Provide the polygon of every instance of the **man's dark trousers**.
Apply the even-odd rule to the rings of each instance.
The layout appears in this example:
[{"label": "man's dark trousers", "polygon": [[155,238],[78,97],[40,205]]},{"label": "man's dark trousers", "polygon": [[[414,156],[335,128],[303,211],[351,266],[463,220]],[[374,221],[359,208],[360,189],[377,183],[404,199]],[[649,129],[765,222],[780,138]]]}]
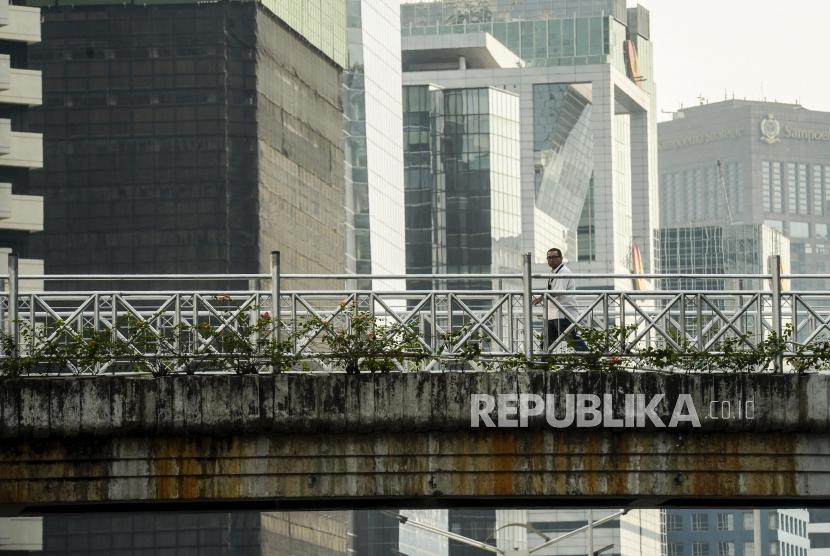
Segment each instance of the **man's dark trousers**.
[{"label": "man's dark trousers", "polygon": [[[557,319],[551,319],[547,321],[548,344],[548,348],[558,339],[571,324],[570,320],[566,318],[559,318]],[[570,343],[577,352],[588,352],[589,348],[585,342],[578,334],[575,330],[568,333],[566,340]]]}]

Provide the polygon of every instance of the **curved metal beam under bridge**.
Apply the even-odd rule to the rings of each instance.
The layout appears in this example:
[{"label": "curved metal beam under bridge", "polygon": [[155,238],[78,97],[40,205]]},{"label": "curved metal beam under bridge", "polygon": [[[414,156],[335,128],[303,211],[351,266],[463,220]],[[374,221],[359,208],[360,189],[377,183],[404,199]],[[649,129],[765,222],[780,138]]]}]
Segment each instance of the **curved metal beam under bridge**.
[{"label": "curved metal beam under bridge", "polygon": [[320,374],[66,377],[5,379],[0,382],[0,513],[150,508],[252,508],[530,506],[739,506],[826,505],[830,499],[830,376],[818,374],[742,374],[566,373],[522,372],[504,373]]}]

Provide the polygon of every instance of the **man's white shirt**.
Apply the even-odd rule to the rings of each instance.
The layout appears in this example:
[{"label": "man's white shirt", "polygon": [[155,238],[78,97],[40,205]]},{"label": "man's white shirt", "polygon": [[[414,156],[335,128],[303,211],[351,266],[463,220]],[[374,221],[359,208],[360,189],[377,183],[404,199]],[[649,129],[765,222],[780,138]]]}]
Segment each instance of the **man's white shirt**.
[{"label": "man's white shirt", "polygon": [[[547,314],[546,318],[549,320],[570,317],[575,320],[578,316],[578,310],[575,295],[568,293],[551,293],[550,296],[556,299],[560,306],[567,311],[567,315],[562,312],[551,300],[547,299]],[[553,270],[553,275],[548,281],[549,287],[546,288],[552,292],[575,291],[575,284],[573,279],[569,275],[573,272],[563,263]]]}]

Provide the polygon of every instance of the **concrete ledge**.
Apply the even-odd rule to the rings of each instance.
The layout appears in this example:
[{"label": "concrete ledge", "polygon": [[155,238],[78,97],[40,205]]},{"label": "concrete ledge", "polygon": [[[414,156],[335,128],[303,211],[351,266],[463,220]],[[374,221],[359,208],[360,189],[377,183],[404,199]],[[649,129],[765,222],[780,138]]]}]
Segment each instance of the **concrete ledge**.
[{"label": "concrete ledge", "polygon": [[[0,515],[93,507],[107,512],[114,503],[128,508],[145,506],[295,508],[382,505],[449,507],[490,501],[491,505],[543,504],[594,507],[696,505],[705,496],[710,504],[736,506],[826,504],[830,501],[830,432],[827,425],[829,377],[822,375],[674,375],[529,372],[489,374],[479,373],[360,375],[291,374],[271,376],[83,377],[7,379],[0,381]],[[657,428],[647,419],[642,427],[553,428],[540,416],[529,417],[527,428],[470,428],[470,394],[552,394],[558,404],[567,393],[609,395],[612,405],[632,395],[675,397],[685,393],[700,410],[700,427]],[[734,405],[754,400],[755,418],[709,418],[709,404],[729,401]],[[669,421],[670,403],[656,409],[655,418]],[[624,418],[625,412],[615,406],[608,419]]]},{"label": "concrete ledge", "polygon": [[[71,438],[86,435],[167,435],[350,432],[471,431],[471,395],[535,394],[544,397],[552,394],[558,416],[566,405],[566,394],[611,395],[613,410],[597,428],[608,428],[608,417],[624,418],[626,402],[631,409],[631,395],[642,395],[646,402],[656,395],[665,395],[654,412],[668,425],[678,395],[689,394],[699,418],[700,428],[681,422],[677,428],[693,433],[713,431],[798,432],[827,432],[830,395],[830,375],[713,374],[703,375],[665,375],[638,373],[422,373],[375,375],[316,374],[246,375],[198,375],[155,378],[110,376],[51,378],[21,378],[0,380],[0,438]],[[543,415],[528,417],[527,428],[535,430],[552,428]],[[621,427],[655,429],[654,423],[647,419],[641,427]]]}]

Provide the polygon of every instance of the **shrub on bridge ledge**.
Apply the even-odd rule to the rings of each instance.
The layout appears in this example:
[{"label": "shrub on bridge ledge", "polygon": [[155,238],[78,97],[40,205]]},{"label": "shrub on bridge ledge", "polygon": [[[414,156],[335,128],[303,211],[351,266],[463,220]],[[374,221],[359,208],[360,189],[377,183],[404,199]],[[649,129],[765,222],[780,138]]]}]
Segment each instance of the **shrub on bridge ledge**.
[{"label": "shrub on bridge ledge", "polygon": [[[830,369],[830,342],[795,343],[791,326],[787,326],[780,338],[773,334],[755,343],[740,335],[725,337],[704,350],[676,335],[661,339],[661,343],[638,348],[635,326],[600,329],[579,329],[590,351],[538,354],[529,362],[522,353],[498,357],[485,355],[486,336],[470,323],[439,335],[435,352],[429,351],[430,338],[425,338],[414,323],[386,323],[349,302],[326,319],[312,314],[293,330],[256,307],[228,307],[213,320],[163,325],[131,315],[120,318],[114,327],[103,330],[73,326],[58,319],[34,327],[19,321],[19,341],[15,342],[10,334],[0,334],[0,377],[34,374],[96,374],[110,372],[146,372],[157,376],[219,371],[241,374],[290,371],[315,362],[344,370],[348,373],[408,371],[434,368],[433,361],[448,371],[512,371],[539,367],[552,371],[606,371],[647,370],[677,372],[768,372],[777,361],[797,372]],[[282,338],[276,341],[275,326],[281,326]],[[314,341],[319,351],[307,351]]]}]

